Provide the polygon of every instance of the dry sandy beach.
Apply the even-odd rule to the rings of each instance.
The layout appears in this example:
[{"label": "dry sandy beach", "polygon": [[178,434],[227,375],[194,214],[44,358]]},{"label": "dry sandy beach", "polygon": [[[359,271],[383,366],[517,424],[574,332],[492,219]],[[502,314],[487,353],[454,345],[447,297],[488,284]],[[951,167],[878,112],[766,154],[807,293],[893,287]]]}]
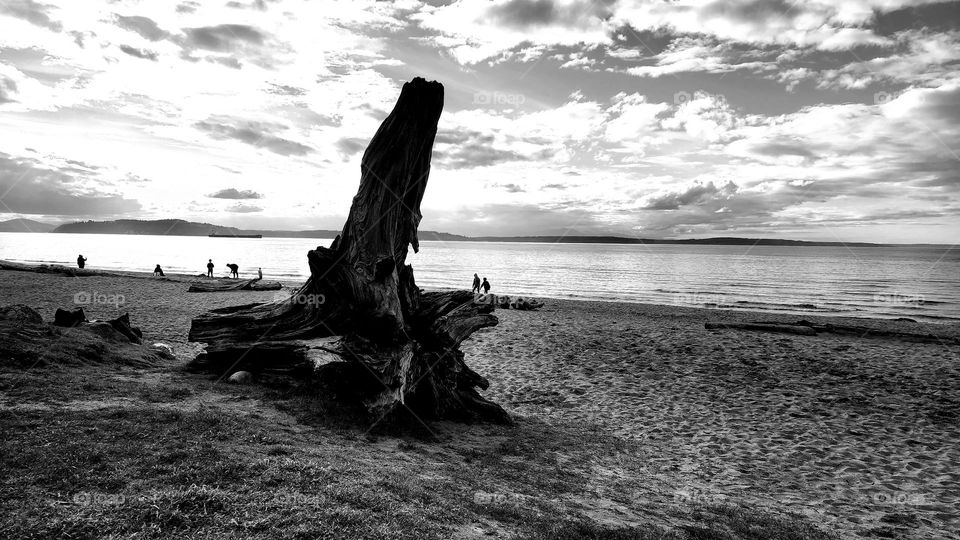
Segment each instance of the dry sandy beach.
[{"label": "dry sandy beach", "polygon": [[[761,510],[776,515],[796,514],[828,535],[844,538],[959,538],[960,464],[960,326],[857,319],[846,323],[936,336],[924,343],[870,334],[808,336],[703,328],[706,321],[798,320],[802,317],[650,305],[549,300],[536,312],[497,311],[500,325],[476,333],[464,346],[468,364],[491,381],[486,396],[503,405],[518,421],[510,428],[439,423],[430,427],[439,442],[411,443],[388,437],[373,442],[343,435],[280,410],[258,393],[180,372],[176,366],[106,375],[148,387],[176,386],[192,397],[167,406],[188,410],[205,396],[213,409],[285,428],[288,446],[316,458],[374,463],[391,460],[391,471],[413,471],[425,488],[445,493],[452,482],[468,482],[472,489],[460,494],[466,512],[445,518],[444,537],[498,537],[526,531],[508,507],[534,508],[538,514],[582,516],[607,527],[656,527],[678,531],[696,522],[689,509],[723,505]],[[89,317],[110,318],[129,311],[132,323],[142,329],[145,343],[168,343],[182,364],[199,349],[186,341],[191,318],[211,308],[274,299],[276,292],[186,293],[188,278],[164,280],[141,277],[79,277],[0,270],[0,305],[26,303],[50,321],[56,308],[73,308],[78,292],[104,302],[82,305]],[[0,397],[8,450],[28,439],[29,415],[65,409],[97,411],[144,406],[135,400],[77,395],[68,401],[36,398],[16,389],[42,384],[41,374],[3,368]],[[7,462],[2,480],[5,494],[43,492],[43,483],[23,486],[30,478]],[[254,442],[219,449],[236,460],[260,463],[263,449]],[[4,503],[4,511],[40,519],[35,504],[19,499]],[[6,531],[24,531],[27,522],[7,517]],[[57,506],[59,520],[81,519]],[[484,509],[486,499],[495,499],[499,514]],[[496,443],[501,452],[494,459],[487,450]]]}]

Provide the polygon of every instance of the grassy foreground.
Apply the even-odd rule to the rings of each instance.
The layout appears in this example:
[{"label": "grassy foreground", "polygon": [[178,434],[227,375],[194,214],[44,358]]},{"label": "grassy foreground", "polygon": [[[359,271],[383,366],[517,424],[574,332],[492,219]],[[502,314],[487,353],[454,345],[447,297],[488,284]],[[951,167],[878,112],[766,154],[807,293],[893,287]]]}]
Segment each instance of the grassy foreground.
[{"label": "grassy foreground", "polygon": [[0,538],[419,538],[662,539],[833,539],[798,516],[765,513],[706,498],[680,496],[668,514],[651,513],[649,520],[628,519],[617,508],[644,509],[644,501],[632,496],[631,486],[644,462],[639,449],[588,425],[549,425],[521,416],[514,427],[468,426],[446,423],[410,427],[403,432],[383,433],[333,409],[311,388],[226,385],[170,367],[146,369],[92,365],[21,368],[8,365],[0,370],[0,471]]}]

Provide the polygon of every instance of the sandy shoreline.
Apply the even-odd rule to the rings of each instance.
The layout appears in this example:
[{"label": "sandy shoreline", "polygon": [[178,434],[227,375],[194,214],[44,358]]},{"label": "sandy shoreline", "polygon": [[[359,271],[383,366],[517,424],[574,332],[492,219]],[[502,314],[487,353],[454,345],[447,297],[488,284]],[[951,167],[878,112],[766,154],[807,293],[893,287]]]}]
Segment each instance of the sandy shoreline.
[{"label": "sandy shoreline", "polygon": [[[667,508],[679,496],[705,500],[729,500],[800,513],[848,538],[883,530],[899,538],[948,538],[960,525],[956,513],[960,480],[960,350],[955,343],[960,326],[857,318],[850,322],[882,331],[926,332],[943,338],[943,342],[915,343],[875,336],[799,335],[704,329],[705,321],[844,321],[836,318],[621,303],[546,300],[546,308],[536,312],[497,311],[500,326],[480,331],[464,344],[468,364],[492,382],[486,395],[515,415],[552,424],[592,424],[638,448],[643,459],[611,472],[597,468],[583,511],[607,518],[613,510],[602,505],[627,489],[632,503],[617,506],[623,521],[667,518]],[[143,330],[145,341],[169,343],[182,361],[194,355],[199,347],[185,342],[191,318],[208,309],[274,299],[291,291],[186,294],[188,275],[161,280],[148,275],[79,277],[0,270],[0,304],[26,303],[50,320],[56,308],[73,308],[78,294],[89,317],[110,318],[129,311],[132,323]]]}]

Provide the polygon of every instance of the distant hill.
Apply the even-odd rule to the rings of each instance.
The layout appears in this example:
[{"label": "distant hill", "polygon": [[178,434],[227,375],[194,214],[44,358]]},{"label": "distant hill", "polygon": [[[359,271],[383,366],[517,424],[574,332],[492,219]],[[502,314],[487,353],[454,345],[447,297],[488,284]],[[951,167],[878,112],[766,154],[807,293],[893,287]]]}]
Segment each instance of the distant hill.
[{"label": "distant hill", "polygon": [[78,222],[61,225],[51,232],[58,233],[114,234],[147,235],[205,236],[215,230],[224,234],[238,234],[238,229],[230,227],[222,227],[204,223],[199,223],[176,219],[165,219],[163,220],[134,220],[92,221]]},{"label": "distant hill", "polygon": [[528,242],[551,243],[600,243],[623,244],[681,244],[704,245],[758,245],[781,246],[839,246],[860,247],[881,246],[886,244],[879,244],[859,242],[842,242],[808,241],[777,239],[759,239],[732,237],[718,237],[699,239],[649,239],[609,236],[571,236],[554,236],[472,237],[466,240],[492,242]]},{"label": "distant hill", "polygon": [[[138,220],[88,221],[65,224],[53,229],[53,233],[79,233],[157,235],[206,236],[212,233],[227,235],[261,235],[265,237],[304,238],[332,238],[339,234],[340,230],[311,230],[297,231],[242,229],[175,219],[159,220]],[[835,246],[864,247],[890,245],[858,242],[831,242],[723,237],[696,239],[647,239],[611,236],[494,236],[472,237],[432,231],[419,231],[419,240],[424,241],[532,242],[553,243],[660,244],[727,245],[796,246]],[[27,222],[33,230],[40,231],[39,226],[46,227],[48,231],[52,226],[28,220],[11,220],[0,225],[20,221]]]},{"label": "distant hill", "polygon": [[18,218],[0,222],[0,232],[30,232],[45,233],[53,231],[56,227],[55,225],[22,218]]},{"label": "distant hill", "polygon": [[[162,220],[135,220],[87,221],[61,225],[51,231],[57,233],[159,235],[196,236],[206,236],[212,233],[227,235],[252,235],[259,234],[266,237],[301,238],[333,238],[342,232],[338,230],[309,230],[297,231],[242,229],[205,223],[192,222],[176,219],[166,219]],[[468,241],[469,237],[431,231],[419,231],[419,240]]]}]

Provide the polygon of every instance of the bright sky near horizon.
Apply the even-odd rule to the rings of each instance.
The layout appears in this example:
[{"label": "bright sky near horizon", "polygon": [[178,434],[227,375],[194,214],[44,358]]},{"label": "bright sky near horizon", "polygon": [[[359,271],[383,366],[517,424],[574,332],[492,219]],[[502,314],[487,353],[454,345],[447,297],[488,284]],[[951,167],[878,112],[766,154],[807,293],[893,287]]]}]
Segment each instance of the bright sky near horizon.
[{"label": "bright sky near horizon", "polygon": [[960,221],[960,2],[885,0],[820,1],[750,0],[629,0],[317,1],[295,0],[152,1],[0,0],[0,220],[21,217],[51,222],[129,218],[178,218],[251,228],[293,229],[340,228],[357,187],[361,152],[394,103],[403,82],[417,76],[442,81],[447,91],[420,228],[470,235],[607,234],[656,238],[743,236],[823,240],[955,243]]}]

